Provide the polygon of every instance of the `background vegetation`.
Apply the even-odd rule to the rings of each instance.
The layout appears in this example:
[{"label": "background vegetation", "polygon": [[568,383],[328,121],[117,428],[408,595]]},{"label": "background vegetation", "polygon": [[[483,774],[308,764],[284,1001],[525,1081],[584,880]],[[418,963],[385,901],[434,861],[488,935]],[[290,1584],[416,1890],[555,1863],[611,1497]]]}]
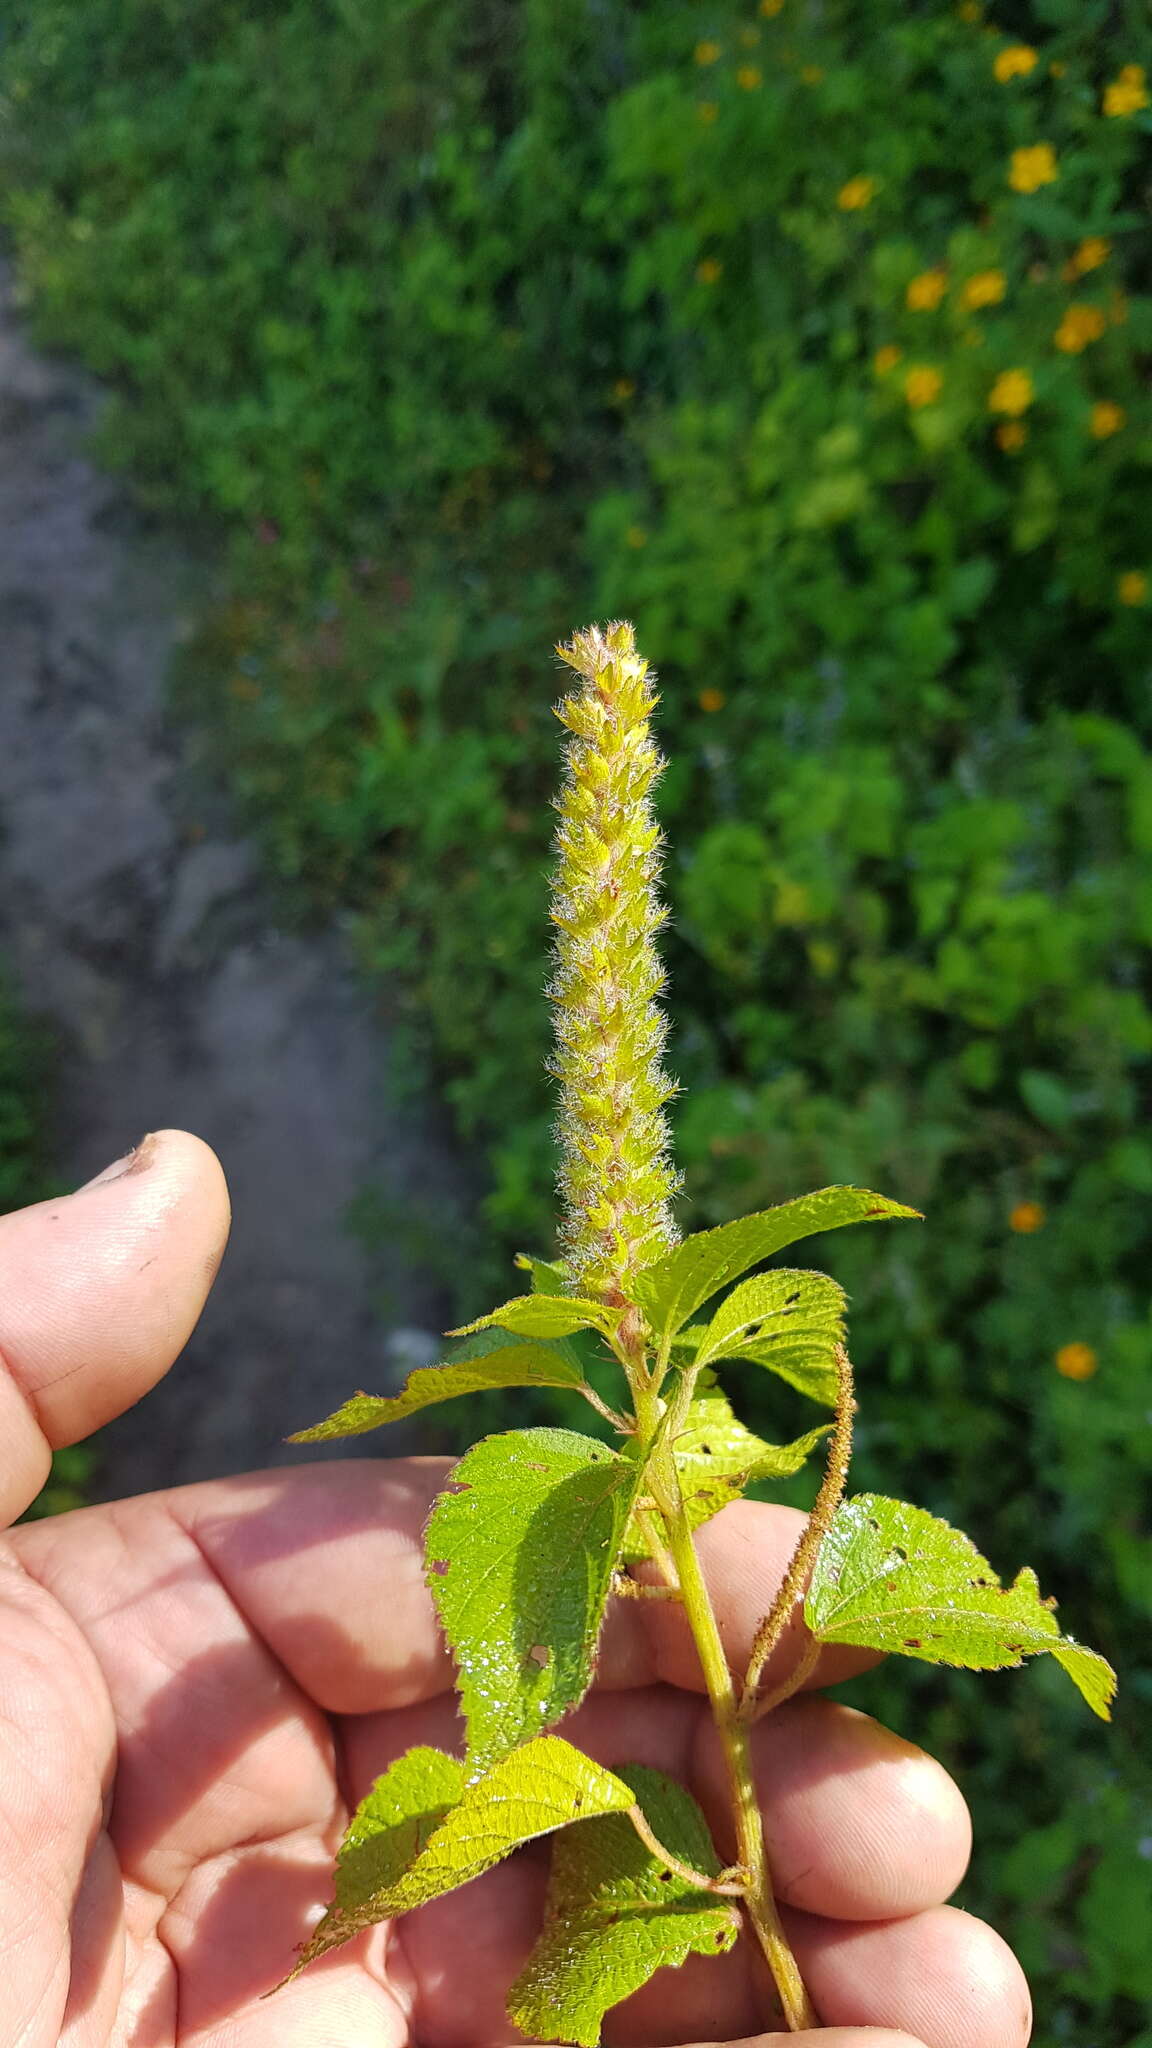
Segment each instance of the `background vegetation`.
[{"label": "background vegetation", "polygon": [[[1150,1706],[1152,1343],[1147,1280],[1152,802],[1150,247],[1152,23],[1137,0],[1011,0],[986,15],[975,0],[744,0],[741,6],[534,0],[22,0],[3,52],[8,219],[41,337],[77,350],[119,390],[102,442],[153,500],[215,522],[231,537],[232,597],[207,624],[181,686],[263,833],[271,862],[316,906],[353,912],[366,967],[405,989],[412,1044],[491,1163],[491,1191],[473,1243],[452,1248],[463,1310],[478,1307],[513,1242],[548,1248],[551,1216],[542,922],[558,686],[540,650],[587,617],[626,612],[663,674],[679,1139],[693,1226],[839,1179],[872,1185],[928,1211],[928,1227],[831,1240],[813,1255],[848,1286],[864,1407],[858,1479],[955,1517],[1004,1570],[1026,1555],[1064,1596],[1062,1619],[1119,1665],[1124,1689],[1115,1734],[1103,1741],[1041,1669],[980,1688],[923,1671],[880,1674],[854,1693],[945,1752],[973,1797],[983,1846],[963,1897],[1010,1933],[1034,1978],[1041,2041],[1152,2045],[1152,1781],[1136,1737]],[[751,1384],[761,1427],[792,1424]]]}]

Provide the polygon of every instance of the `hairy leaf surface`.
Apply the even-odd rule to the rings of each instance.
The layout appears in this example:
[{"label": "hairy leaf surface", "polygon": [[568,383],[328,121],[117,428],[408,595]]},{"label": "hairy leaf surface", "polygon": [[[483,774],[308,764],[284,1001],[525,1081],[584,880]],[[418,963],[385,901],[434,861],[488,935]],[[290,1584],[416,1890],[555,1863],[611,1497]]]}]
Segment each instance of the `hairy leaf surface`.
[{"label": "hairy leaf surface", "polygon": [[636,1796],[628,1785],[560,1738],[547,1736],[527,1744],[500,1761],[484,1776],[465,1786],[465,1766],[441,1752],[423,1747],[407,1753],[375,1785],[351,1820],[338,1856],[334,1902],[302,1952],[293,1974],[372,1924],[394,1917],[473,1880],[527,1841],[578,1820],[627,1810]]},{"label": "hairy leaf surface", "polygon": [[777,1370],[776,1359],[794,1372],[818,1365],[833,1372],[836,1348],[843,1341],[845,1297],[835,1282],[823,1274],[778,1269],[741,1283],[721,1304],[706,1327],[696,1357],[697,1364],[711,1364],[729,1357],[747,1357],[754,1346],[757,1362]]},{"label": "hairy leaf surface", "polygon": [[412,1371],[398,1395],[378,1398],[358,1391],[327,1419],[288,1438],[289,1443],[306,1443],[360,1434],[402,1420],[424,1408],[474,1392],[518,1386],[551,1386],[579,1391],[584,1383],[579,1361],[561,1349],[537,1339],[517,1336],[502,1330],[483,1330],[468,1338],[448,1361]]},{"label": "hairy leaf surface", "polygon": [[547,1261],[525,1253],[517,1253],[514,1262],[519,1269],[530,1273],[533,1294],[545,1294],[555,1297],[563,1294],[567,1277],[562,1266],[555,1262]]},{"label": "hairy leaf surface", "polygon": [[[691,1887],[650,1854],[625,1816],[615,1814],[561,1834],[555,1845],[544,1927],[533,1953],[509,1994],[509,2017],[529,2036],[596,2047],[604,2013],[643,1985],[658,1968],[680,1965],[691,1951],[712,1955],[728,1950],[736,1940],[740,1922],[732,1902]],[[632,1789],[655,1835],[676,1857],[707,1875],[717,1875],[719,1866],[701,1809],[683,1788],[654,1770],[626,1766],[618,1774]]]},{"label": "hairy leaf surface", "polygon": [[461,1698],[468,1729],[470,1774],[551,1725],[583,1697],[593,1674],[596,1645],[615,1562],[640,1478],[639,1467],[600,1442],[565,1430],[543,1428],[491,1436],[472,1448],[454,1469],[449,1490],[438,1498],[426,1532],[429,1584],[459,1668]]},{"label": "hairy leaf surface", "polygon": [[1061,1635],[1050,1604],[1041,1598],[1035,1573],[1025,1566],[1006,1588],[967,1536],[915,1506],[874,1495],[860,1495],[840,1505],[818,1554],[805,1605],[806,1625],[819,1640],[858,1645],[972,1669],[1015,1667],[1027,1656],[1051,1651],[1096,1713],[1107,1720],[1116,1677],[1103,1657]]},{"label": "hairy leaf surface", "polygon": [[599,1302],[587,1298],[535,1293],[514,1298],[487,1315],[448,1334],[454,1337],[467,1336],[474,1332],[496,1327],[529,1337],[560,1338],[586,1328],[609,1330],[615,1314]]},{"label": "hairy leaf surface", "polygon": [[655,1331],[662,1335],[676,1332],[711,1295],[756,1264],[804,1237],[858,1222],[918,1217],[921,1213],[864,1189],[834,1187],[821,1190],[781,1205],[691,1236],[641,1273],[636,1282],[636,1299]]}]

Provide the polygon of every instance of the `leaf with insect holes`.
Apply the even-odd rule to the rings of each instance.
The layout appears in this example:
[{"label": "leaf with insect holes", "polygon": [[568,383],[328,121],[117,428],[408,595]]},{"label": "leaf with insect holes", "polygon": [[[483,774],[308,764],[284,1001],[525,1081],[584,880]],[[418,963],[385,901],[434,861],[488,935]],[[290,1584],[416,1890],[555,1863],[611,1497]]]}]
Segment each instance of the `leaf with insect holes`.
[{"label": "leaf with insect holes", "polygon": [[864,1221],[919,1218],[921,1213],[867,1190],[834,1186],[691,1236],[640,1273],[635,1283],[635,1299],[655,1332],[662,1336],[677,1332],[703,1302],[742,1273],[804,1237]]},{"label": "leaf with insect holes", "polygon": [[823,1274],[777,1269],[739,1284],[721,1304],[704,1330],[694,1363],[705,1366],[730,1357],[747,1357],[750,1345],[756,1349],[756,1362],[776,1371],[778,1361],[793,1372],[818,1365],[833,1371],[837,1348],[843,1342],[845,1297],[836,1283]]},{"label": "leaf with insect holes", "polygon": [[[741,1360],[764,1366],[808,1398],[828,1407],[835,1407],[838,1399],[839,1378],[834,1362],[830,1361],[827,1346],[823,1341],[790,1340],[786,1345],[773,1337],[763,1344],[748,1340],[744,1341],[738,1354]],[[688,1326],[672,1340],[673,1359],[682,1362],[677,1354],[687,1353],[694,1357],[701,1348],[708,1326],[702,1323]]]},{"label": "leaf with insect holes", "polygon": [[[543,1931],[508,1997],[509,2018],[529,2037],[596,2048],[604,2012],[639,1989],[661,1967],[678,1967],[691,1952],[714,1955],[733,1947],[740,1928],[734,1902],[691,1886],[652,1856],[625,1816],[614,1814],[563,1832],[555,1842]],[[655,1770],[629,1765],[616,1774],[629,1784],[655,1836],[675,1857],[706,1875],[717,1875],[720,1868],[703,1815],[692,1796]]]},{"label": "leaf with insect holes", "polygon": [[472,1881],[528,1841],[579,1820],[627,1810],[635,1800],[631,1787],[560,1738],[547,1736],[524,1745],[468,1785],[460,1762],[432,1748],[418,1748],[403,1755],[377,1783],[355,1812],[338,1852],[334,1901],[303,1950],[292,1974],[370,1926],[397,1916]]},{"label": "leaf with insect holes", "polygon": [[327,1419],[288,1438],[289,1443],[308,1443],[360,1434],[405,1418],[427,1407],[478,1391],[525,1386],[543,1386],[581,1391],[585,1380],[578,1360],[561,1346],[489,1329],[469,1337],[444,1362],[412,1371],[398,1395],[378,1398],[359,1391]]},{"label": "leaf with insect holes", "polygon": [[842,1502],[819,1549],[805,1604],[805,1623],[818,1640],[899,1652],[922,1660],[973,1669],[1017,1667],[1026,1656],[1050,1652],[1070,1676],[1094,1712],[1107,1720],[1116,1682],[1110,1666],[1094,1652],[1061,1635],[1050,1604],[1041,1598],[1035,1574],[1026,1566],[1006,1588],[967,1536],[943,1521],[907,1503],[867,1494]]},{"label": "leaf with insect holes", "polygon": [[619,1318],[619,1311],[612,1311],[603,1304],[587,1298],[536,1293],[514,1298],[489,1314],[447,1334],[454,1337],[467,1336],[475,1332],[496,1327],[524,1336],[548,1339],[561,1338],[586,1328],[608,1331]]},{"label": "leaf with insect holes", "polygon": [[458,1666],[461,1700],[468,1730],[470,1774],[553,1724],[582,1698],[592,1679],[598,1636],[620,1546],[641,1473],[638,1464],[593,1439],[566,1430],[542,1428],[491,1436],[473,1447],[453,1470],[448,1490],[437,1499],[427,1528],[428,1582]]},{"label": "leaf with insect holes", "polygon": [[[711,1373],[703,1373],[674,1453],[690,1528],[698,1527],[744,1493],[753,1481],[780,1478],[797,1472],[828,1434],[832,1425],[824,1423],[788,1445],[774,1445],[754,1435],[739,1421]],[[625,1536],[624,1555],[629,1558],[648,1556],[651,1550],[635,1514]]]}]

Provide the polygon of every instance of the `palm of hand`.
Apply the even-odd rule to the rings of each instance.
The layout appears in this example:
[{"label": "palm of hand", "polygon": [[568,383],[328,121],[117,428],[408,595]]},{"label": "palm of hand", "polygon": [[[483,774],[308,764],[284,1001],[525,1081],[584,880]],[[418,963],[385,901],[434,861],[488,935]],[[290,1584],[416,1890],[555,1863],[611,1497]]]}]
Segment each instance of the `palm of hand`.
[{"label": "palm of hand", "polygon": [[[531,1848],[459,1893],[353,1943],[265,2002],[330,1895],[329,1865],[349,1810],[393,1759],[417,1742],[457,1746],[451,1674],[421,1574],[420,1531],[443,1469],[436,1461],[349,1462],[196,1486],[19,1528],[0,1551],[0,2048],[498,2048],[514,2040],[502,2003],[539,1925],[545,1853]],[[967,1860],[967,1818],[958,1792],[938,1766],[870,1721],[809,1692],[762,1724],[759,1775],[773,1864],[793,1943],[824,2024],[812,2048],[1023,2048],[1029,2030],[1028,1993],[1013,1957],[990,1930],[943,1905]],[[167,1133],[77,1196],[0,1220],[0,1416],[6,1439],[0,1506],[14,1515],[36,1490],[50,1444],[74,1441],[134,1400],[166,1369],[195,1321],[227,1227],[220,1169],[198,1142]],[[605,1762],[646,1761],[687,1781],[721,1828],[724,1801],[691,1651],[675,1608],[623,1602],[609,1615],[597,1689],[564,1732]],[[606,2023],[609,2043],[659,2044],[741,2038],[772,2022],[759,1966],[745,1948],[661,1974]],[[744,1502],[702,1531],[704,1562],[725,1640],[738,1669],[795,1542],[796,1516]],[[847,1675],[849,1653],[826,1652],[813,1685]]]}]

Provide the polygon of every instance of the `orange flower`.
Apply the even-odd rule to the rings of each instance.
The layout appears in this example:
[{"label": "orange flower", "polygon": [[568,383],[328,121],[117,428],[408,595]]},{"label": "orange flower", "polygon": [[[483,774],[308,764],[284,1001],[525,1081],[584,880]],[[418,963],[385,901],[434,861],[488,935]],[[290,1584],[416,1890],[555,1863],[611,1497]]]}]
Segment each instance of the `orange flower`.
[{"label": "orange flower", "polygon": [[695,274],[698,282],[709,286],[718,282],[723,272],[723,265],[718,259],[710,257],[704,259],[697,265]]},{"label": "orange flower", "polygon": [[1091,342],[1099,338],[1105,330],[1106,316],[1100,308],[1084,304],[1073,304],[1067,308],[1054,335],[1054,341],[1057,348],[1066,353],[1080,353]]},{"label": "orange flower", "polygon": [[1138,570],[1131,570],[1121,574],[1117,580],[1116,590],[1119,601],[1126,606],[1143,606],[1147,601],[1149,590],[1149,579],[1145,572]]},{"label": "orange flower", "polygon": [[1125,117],[1149,106],[1149,97],[1146,87],[1146,76],[1144,67],[1136,64],[1122,66],[1117,78],[1106,87],[1103,100],[1103,113],[1109,117]]},{"label": "orange flower", "polygon": [[961,290],[961,301],[966,308],[974,309],[1000,303],[1005,295],[1006,283],[1004,273],[997,269],[990,269],[975,274],[966,280]]},{"label": "orange flower", "polygon": [[694,55],[694,60],[697,65],[703,67],[709,66],[717,62],[722,54],[722,47],[719,43],[712,40],[702,40],[695,46]]},{"label": "orange flower", "polygon": [[737,69],[735,76],[737,86],[743,90],[755,90],[762,84],[762,73],[759,67],[754,65],[744,65]]},{"label": "orange flower", "polygon": [[1001,423],[996,429],[995,438],[999,446],[1007,452],[1016,452],[1026,443],[1028,436],[1028,428],[1022,421],[1010,420]]},{"label": "orange flower", "polygon": [[1032,193],[1044,185],[1056,181],[1060,175],[1055,152],[1051,144],[1043,142],[1018,148],[1012,152],[1008,180],[1013,190],[1026,194]]},{"label": "orange flower", "polygon": [[1031,377],[1026,370],[1015,368],[1002,372],[991,389],[987,402],[990,412],[1018,416],[1027,410],[1034,400],[1034,389]]},{"label": "orange flower", "polygon": [[1119,431],[1125,424],[1126,416],[1124,408],[1109,400],[1100,400],[1093,405],[1090,416],[1090,430],[1093,437],[1099,439],[1107,438]]},{"label": "orange flower", "polygon": [[699,707],[705,712],[710,714],[718,712],[723,709],[726,703],[725,693],[715,687],[707,687],[700,691],[697,700]]},{"label": "orange flower", "polygon": [[1096,1352],[1084,1342],[1075,1341],[1062,1346],[1055,1355],[1056,1370],[1065,1378],[1075,1381],[1084,1381],[1090,1378],[1097,1372],[1099,1363]]},{"label": "orange flower", "polygon": [[933,269],[919,274],[909,282],[906,292],[906,303],[912,310],[933,310],[939,305],[947,290],[947,278],[945,272],[939,269]]},{"label": "orange flower", "polygon": [[939,397],[943,387],[943,376],[939,370],[930,366],[916,366],[908,370],[904,380],[904,395],[909,406],[914,409],[920,409],[933,403]]},{"label": "orange flower", "polygon": [[1036,49],[1021,44],[1006,47],[999,52],[994,61],[993,69],[997,82],[1006,83],[1019,76],[1026,76],[1034,69],[1038,61]]},{"label": "orange flower", "polygon": [[876,351],[873,360],[873,370],[879,376],[887,375],[901,360],[903,351],[893,344],[884,344]]},{"label": "orange flower", "polygon": [[1034,1201],[1022,1201],[1014,1206],[1008,1218],[1010,1230],[1018,1234],[1034,1234],[1043,1228],[1047,1219],[1046,1212],[1042,1205]]},{"label": "orange flower", "polygon": [[1111,257],[1112,247],[1110,240],[1099,235],[1083,239],[1066,264],[1063,273],[1066,279],[1073,281],[1080,276],[1102,266]]},{"label": "orange flower", "polygon": [[853,178],[841,187],[837,195],[837,205],[843,211],[862,210],[870,204],[876,192],[876,184],[874,179],[865,175],[860,175]]}]

